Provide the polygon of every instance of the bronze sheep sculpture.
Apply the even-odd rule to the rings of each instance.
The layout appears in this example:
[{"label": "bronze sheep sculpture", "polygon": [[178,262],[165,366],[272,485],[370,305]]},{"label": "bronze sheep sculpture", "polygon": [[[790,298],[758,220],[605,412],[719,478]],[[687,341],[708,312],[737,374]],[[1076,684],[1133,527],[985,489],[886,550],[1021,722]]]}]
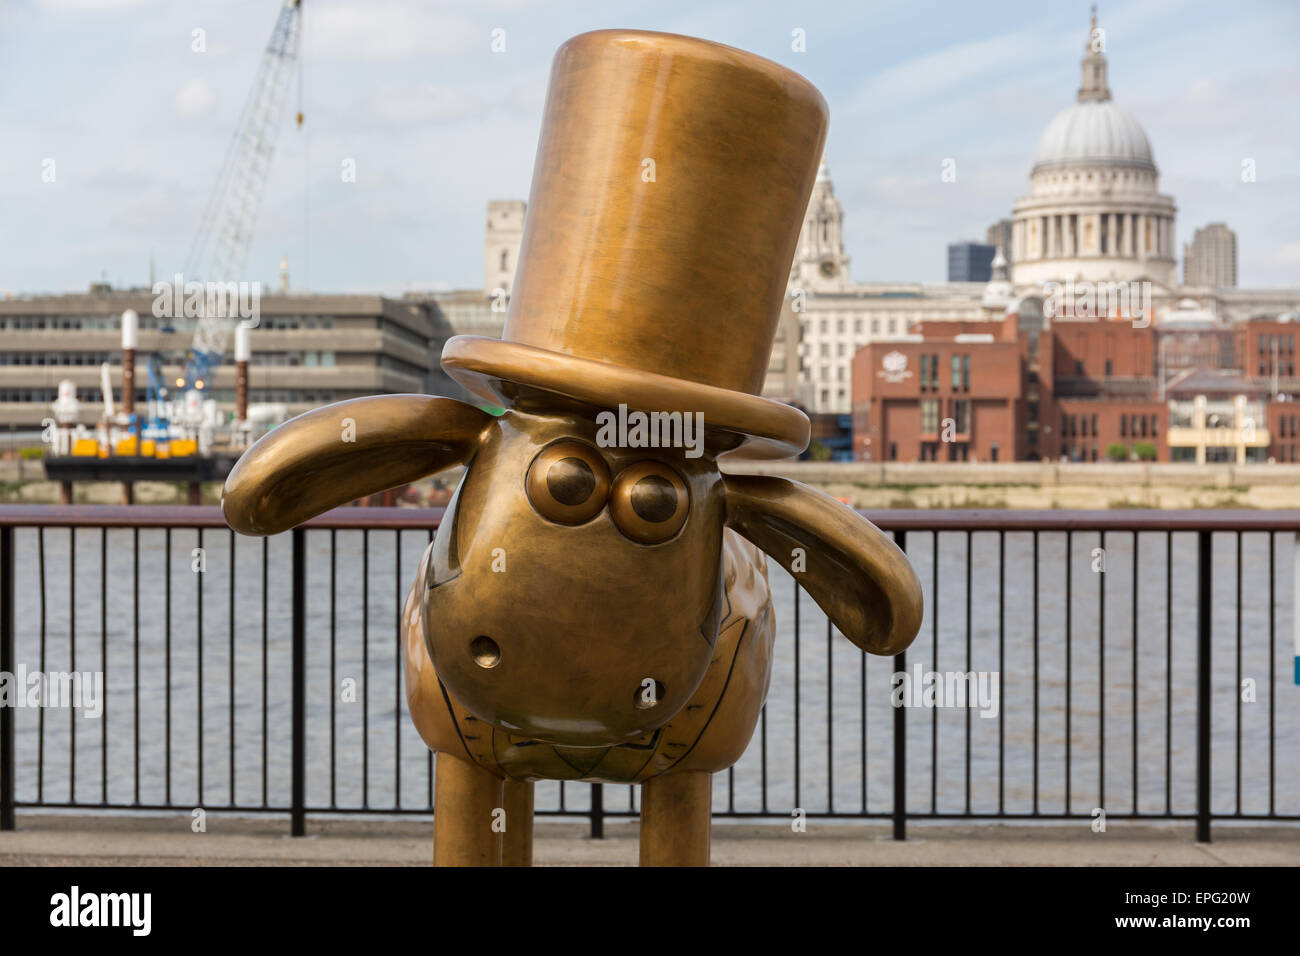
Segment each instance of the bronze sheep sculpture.
[{"label": "bronze sheep sculpture", "polygon": [[466,470],[410,589],[403,615],[406,691],[411,717],[436,760],[434,859],[438,865],[528,865],[532,858],[533,780],[549,779],[641,784],[641,864],[708,864],[712,776],[740,759],[754,731],[769,685],[775,628],[765,565],[769,556],[790,571],[846,637],[865,652],[893,656],[914,640],[922,614],[921,588],[904,554],[872,524],[822,492],[782,478],[722,474],[719,458],[790,458],[808,445],[809,421],[801,410],[760,396],[796,241],[824,144],[828,111],[816,88],[783,67],[726,46],[667,34],[602,30],[570,39],[555,56],[517,273],[502,339],[459,335],[446,341],[441,366],[499,417],[455,399],[417,394],[361,398],[313,410],[273,430],[245,453],[227,480],[222,506],[230,527],[247,534],[275,534],[348,501],[461,464]]}]

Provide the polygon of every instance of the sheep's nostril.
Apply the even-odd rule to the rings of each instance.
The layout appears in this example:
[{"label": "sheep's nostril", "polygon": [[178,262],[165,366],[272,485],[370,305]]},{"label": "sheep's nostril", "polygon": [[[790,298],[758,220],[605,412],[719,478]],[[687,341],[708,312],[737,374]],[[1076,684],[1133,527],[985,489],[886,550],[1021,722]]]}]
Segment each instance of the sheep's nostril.
[{"label": "sheep's nostril", "polygon": [[482,635],[478,635],[470,643],[470,651],[475,663],[482,668],[489,669],[496,666],[500,660],[500,649],[496,642],[489,637]]},{"label": "sheep's nostril", "polygon": [[636,709],[645,710],[654,708],[665,695],[665,687],[660,681],[650,678],[646,678],[639,685],[634,695],[633,704]]}]

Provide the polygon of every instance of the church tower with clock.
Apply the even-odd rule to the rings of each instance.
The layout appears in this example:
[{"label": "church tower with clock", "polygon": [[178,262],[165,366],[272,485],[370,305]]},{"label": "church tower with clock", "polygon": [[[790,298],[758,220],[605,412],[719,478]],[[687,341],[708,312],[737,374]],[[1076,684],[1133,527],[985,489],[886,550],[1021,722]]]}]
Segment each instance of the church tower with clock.
[{"label": "church tower with clock", "polygon": [[823,158],[810,199],[791,271],[790,284],[792,289],[801,289],[806,293],[844,289],[849,283],[849,258],[845,252],[842,231],[843,211],[834,191],[827,165]]}]

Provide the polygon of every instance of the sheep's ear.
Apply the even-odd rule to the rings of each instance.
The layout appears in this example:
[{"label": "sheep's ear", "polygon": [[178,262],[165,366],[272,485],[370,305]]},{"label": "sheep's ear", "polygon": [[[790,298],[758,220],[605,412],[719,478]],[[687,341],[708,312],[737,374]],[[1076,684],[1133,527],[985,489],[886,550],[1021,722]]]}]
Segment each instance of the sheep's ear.
[{"label": "sheep's ear", "polygon": [[361,497],[399,486],[470,459],[479,445],[481,433],[495,419],[477,408],[450,398],[407,394],[362,398],[324,406],[297,417],[269,432],[243,454],[225,481],[222,499],[223,517],[232,528],[244,534],[267,535],[282,532],[314,516]]},{"label": "sheep's ear", "polygon": [[866,652],[891,656],[904,650],[916,636],[924,613],[921,586],[908,560],[890,538],[851,509],[827,495],[806,485],[775,477],[725,475],[727,523],[790,571],[846,637]]}]

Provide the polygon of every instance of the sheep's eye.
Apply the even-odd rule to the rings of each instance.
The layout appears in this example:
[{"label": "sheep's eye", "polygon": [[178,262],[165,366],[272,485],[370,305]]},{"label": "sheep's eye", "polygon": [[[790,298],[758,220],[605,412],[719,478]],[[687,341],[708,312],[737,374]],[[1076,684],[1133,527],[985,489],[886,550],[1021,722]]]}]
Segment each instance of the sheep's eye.
[{"label": "sheep's eye", "polygon": [[537,455],[529,469],[526,481],[527,495],[534,508],[547,519],[564,524],[581,524],[593,518],[604,506],[610,486],[610,477],[608,467],[601,456],[588,446],[575,441],[563,441],[549,446]]},{"label": "sheep's eye", "polygon": [[674,536],[684,524],[689,508],[689,494],[685,482],[675,471],[659,461],[643,461],[624,469],[615,479],[610,497],[612,517],[622,533],[633,540],[645,544],[657,544]]}]

